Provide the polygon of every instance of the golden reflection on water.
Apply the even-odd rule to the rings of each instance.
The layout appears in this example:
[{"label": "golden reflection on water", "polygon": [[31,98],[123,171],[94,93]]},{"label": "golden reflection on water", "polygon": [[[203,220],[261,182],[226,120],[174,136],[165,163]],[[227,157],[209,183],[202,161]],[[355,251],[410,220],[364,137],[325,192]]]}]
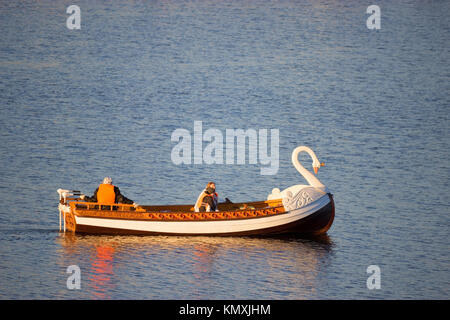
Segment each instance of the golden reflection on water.
[{"label": "golden reflection on water", "polygon": [[109,297],[108,292],[111,292],[114,288],[114,284],[112,281],[112,277],[114,274],[113,266],[114,254],[115,249],[111,246],[107,245],[101,245],[96,247],[96,254],[95,258],[92,263],[92,270],[90,279],[93,289],[93,293],[97,298],[101,299],[105,299]]},{"label": "golden reflection on water", "polygon": [[[89,299],[110,299],[118,295],[118,285],[125,277],[137,281],[150,273],[153,277],[183,277],[189,284],[190,296],[182,298],[207,299],[214,299],[218,297],[207,295],[206,291],[223,290],[229,285],[229,299],[246,298],[246,294],[256,292],[258,288],[252,288],[252,279],[255,279],[255,284],[262,282],[267,290],[272,290],[293,299],[312,298],[316,295],[316,279],[320,271],[321,261],[328,257],[333,245],[331,240],[327,235],[311,239],[287,238],[219,237],[110,236],[78,235],[67,233],[57,239],[62,248],[61,261],[68,263],[78,261],[83,265],[82,273],[88,275],[83,278],[84,287],[89,291]],[[239,287],[241,281],[249,281],[247,292],[234,292],[232,287]],[[165,294],[160,295],[165,299],[173,298],[168,291],[183,288],[165,288]],[[231,278],[231,282],[220,287],[219,282]],[[179,261],[177,266],[172,266],[173,261]],[[190,274],[179,274],[188,269]],[[262,294],[261,298],[271,298]]]}]

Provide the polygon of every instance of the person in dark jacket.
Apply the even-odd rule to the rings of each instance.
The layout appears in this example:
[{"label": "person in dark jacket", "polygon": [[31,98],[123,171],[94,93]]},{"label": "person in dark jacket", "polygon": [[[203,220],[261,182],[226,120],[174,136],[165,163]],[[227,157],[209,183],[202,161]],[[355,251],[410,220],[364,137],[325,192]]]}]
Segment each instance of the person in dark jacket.
[{"label": "person in dark jacket", "polygon": [[200,194],[194,206],[195,213],[196,212],[202,212],[219,211],[218,208],[218,194],[215,190],[215,183],[213,182],[209,182],[206,187]]},{"label": "person in dark jacket", "polygon": [[116,203],[127,204],[133,204],[136,208],[137,204],[133,201],[121,194],[120,189],[112,184],[112,179],[109,177],[104,177],[103,182],[95,191],[93,196],[91,197],[83,195],[82,194],[81,199],[87,202],[97,202],[105,204],[112,204]]}]

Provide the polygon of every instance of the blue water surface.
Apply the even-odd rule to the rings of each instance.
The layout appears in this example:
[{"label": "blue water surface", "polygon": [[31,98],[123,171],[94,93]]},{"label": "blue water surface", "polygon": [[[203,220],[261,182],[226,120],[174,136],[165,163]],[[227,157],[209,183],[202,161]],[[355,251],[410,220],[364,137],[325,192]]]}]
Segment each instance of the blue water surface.
[{"label": "blue water surface", "polygon": [[[76,1],[81,10],[81,30],[68,30],[66,9],[73,1],[0,1],[0,299],[448,299],[450,286],[449,219],[450,133],[449,129],[450,87],[450,2],[446,1],[304,1]],[[220,197],[235,201],[264,200],[274,187],[282,189],[305,181],[291,164],[291,152],[297,145],[309,145],[325,165],[317,176],[335,194],[336,218],[326,237],[318,239],[286,238],[131,237],[85,236],[59,233],[57,188],[78,189],[90,196],[104,177],[110,175],[126,196],[141,204],[193,203],[207,181],[215,180]],[[175,145],[170,136],[178,128],[194,131],[194,121],[202,121],[203,129],[279,129],[279,169],[276,175],[260,175],[261,164],[174,164],[170,154]],[[381,30],[368,30],[366,8],[373,3],[381,8]],[[69,290],[66,285],[69,265],[81,267],[81,290]],[[381,289],[368,290],[366,283],[370,264],[381,269]],[[304,154],[299,158],[309,170],[311,160]]]}]

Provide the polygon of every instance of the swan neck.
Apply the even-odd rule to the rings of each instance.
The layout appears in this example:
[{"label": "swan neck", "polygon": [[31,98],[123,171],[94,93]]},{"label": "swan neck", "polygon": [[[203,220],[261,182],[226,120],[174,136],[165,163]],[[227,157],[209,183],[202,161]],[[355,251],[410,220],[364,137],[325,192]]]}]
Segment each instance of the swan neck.
[{"label": "swan neck", "polygon": [[320,163],[317,157],[313,151],[313,150],[308,147],[304,146],[300,146],[302,147],[298,147],[293,151],[292,156],[292,161],[294,166],[297,170],[307,181],[311,186],[321,189],[325,189],[325,186],[320,182],[316,176],[315,176],[301,165],[298,159],[298,157],[299,153],[303,152],[307,152],[313,160],[313,165],[316,164],[316,165]]}]

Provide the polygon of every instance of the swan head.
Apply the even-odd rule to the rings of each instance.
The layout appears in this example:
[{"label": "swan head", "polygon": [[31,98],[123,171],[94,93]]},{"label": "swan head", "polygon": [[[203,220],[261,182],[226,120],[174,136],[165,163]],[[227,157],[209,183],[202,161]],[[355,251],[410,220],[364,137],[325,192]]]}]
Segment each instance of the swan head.
[{"label": "swan head", "polygon": [[322,163],[314,161],[312,167],[313,165],[314,172],[317,176],[319,168],[325,165],[325,164],[323,161]]}]

